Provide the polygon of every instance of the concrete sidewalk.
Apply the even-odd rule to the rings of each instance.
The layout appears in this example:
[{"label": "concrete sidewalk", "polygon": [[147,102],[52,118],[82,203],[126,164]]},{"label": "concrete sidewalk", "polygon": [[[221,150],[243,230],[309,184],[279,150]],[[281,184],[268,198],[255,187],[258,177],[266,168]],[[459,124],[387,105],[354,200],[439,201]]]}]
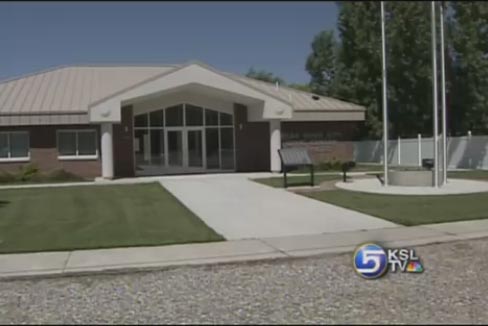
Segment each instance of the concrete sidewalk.
[{"label": "concrete sidewalk", "polygon": [[90,273],[136,271],[188,265],[195,265],[292,258],[326,254],[351,252],[360,244],[366,242],[377,242],[389,247],[413,246],[477,238],[488,237],[488,220],[479,220],[408,227],[397,227],[373,230],[311,235],[242,240],[209,243],[176,245],[155,247],[141,247],[55,252],[0,255],[0,278],[4,279],[34,276],[63,276]]},{"label": "concrete sidewalk", "polygon": [[232,174],[225,176],[209,176],[197,178],[181,178],[175,179],[161,178],[160,183],[180,201],[209,226],[228,240],[251,239],[273,237],[281,237],[364,230],[397,227],[398,225],[391,222],[356,211],[333,205],[290,192],[284,189],[271,187],[249,180],[249,175]]}]

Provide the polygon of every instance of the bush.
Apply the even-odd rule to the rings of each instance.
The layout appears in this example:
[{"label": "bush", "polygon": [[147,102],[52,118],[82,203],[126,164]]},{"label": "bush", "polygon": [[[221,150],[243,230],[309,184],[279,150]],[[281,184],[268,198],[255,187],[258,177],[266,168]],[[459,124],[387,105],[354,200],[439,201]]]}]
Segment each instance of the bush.
[{"label": "bush", "polygon": [[19,172],[16,176],[17,180],[22,182],[29,181],[37,176],[39,172],[39,170],[36,165],[32,164],[28,164],[21,167]]},{"label": "bush", "polygon": [[41,173],[35,165],[31,164],[27,164],[19,169],[17,173],[0,172],[0,184],[5,183],[26,183],[24,182],[32,183],[55,182],[74,182],[85,181],[85,179],[79,176],[61,169],[55,170],[48,173]]},{"label": "bush", "polygon": [[0,183],[10,183],[15,182],[16,178],[17,177],[13,174],[8,172],[0,172]]},{"label": "bush", "polygon": [[327,171],[329,170],[334,171],[341,171],[342,167],[342,162],[337,160],[333,160],[333,161],[322,162],[318,164],[318,170]]},{"label": "bush", "polygon": [[82,177],[64,170],[62,169],[58,169],[60,170],[55,170],[49,173],[45,178],[49,181],[54,181],[58,182],[69,181],[75,182],[76,181],[82,181],[86,180]]}]

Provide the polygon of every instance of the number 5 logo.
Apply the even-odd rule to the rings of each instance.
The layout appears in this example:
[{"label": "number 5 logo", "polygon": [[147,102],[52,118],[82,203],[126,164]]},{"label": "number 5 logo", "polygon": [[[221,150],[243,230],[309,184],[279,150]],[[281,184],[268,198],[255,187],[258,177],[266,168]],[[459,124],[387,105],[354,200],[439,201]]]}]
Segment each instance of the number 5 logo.
[{"label": "number 5 logo", "polygon": [[385,250],[381,246],[374,244],[365,244],[359,247],[358,247],[354,254],[353,265],[357,273],[362,277],[370,279],[377,278],[381,277],[387,269],[387,256]]}]

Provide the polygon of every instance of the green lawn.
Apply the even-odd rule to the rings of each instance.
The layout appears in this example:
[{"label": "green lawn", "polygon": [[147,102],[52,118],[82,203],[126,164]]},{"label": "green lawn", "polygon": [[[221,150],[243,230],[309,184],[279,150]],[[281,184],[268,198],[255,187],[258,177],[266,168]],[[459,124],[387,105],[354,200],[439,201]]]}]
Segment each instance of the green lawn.
[{"label": "green lawn", "polygon": [[305,195],[309,197],[385,219],[396,223],[410,226],[413,225],[448,222],[464,220],[481,219],[488,218],[488,193],[459,195],[437,196],[410,196],[388,195],[367,194],[341,190],[335,190],[310,193]]},{"label": "green lawn", "polygon": [[224,239],[206,225],[159,184],[93,186],[4,190],[0,190],[0,253],[116,247],[151,245],[163,245],[180,243],[218,241]]},{"label": "green lawn", "polygon": [[[306,186],[310,185],[310,176],[309,175],[305,176],[291,176],[287,177],[288,181],[288,187],[299,186]],[[253,181],[270,186],[277,188],[282,188],[284,185],[283,180],[285,179],[282,177],[272,177],[270,178],[265,178],[253,179]],[[324,181],[334,180],[338,180],[342,178],[339,174],[335,175],[314,175],[314,184],[317,185]]]},{"label": "green lawn", "polygon": [[[464,179],[483,180],[488,180],[488,170],[468,170],[464,171],[448,171],[448,178],[460,178]],[[378,174],[382,176],[384,174],[381,172],[377,173],[373,173],[371,172],[366,174],[370,175],[374,175]]]},{"label": "green lawn", "polygon": [[[355,167],[350,170],[352,172],[361,172],[382,171],[383,169],[383,165],[379,164],[370,164],[358,163]],[[314,171],[317,172],[342,172],[342,171],[339,165],[333,168],[324,168],[324,165],[314,165]],[[309,172],[309,168],[304,167],[293,171],[290,173],[307,173]]]},{"label": "green lawn", "polygon": [[455,178],[473,179],[484,180],[488,180],[488,170],[471,170],[467,171],[448,171],[448,177]]}]

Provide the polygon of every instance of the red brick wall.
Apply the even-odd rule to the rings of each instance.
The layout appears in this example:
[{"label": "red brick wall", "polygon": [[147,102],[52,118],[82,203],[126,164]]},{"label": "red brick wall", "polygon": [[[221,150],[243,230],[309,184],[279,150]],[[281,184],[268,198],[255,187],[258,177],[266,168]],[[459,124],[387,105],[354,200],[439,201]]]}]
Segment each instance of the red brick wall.
[{"label": "red brick wall", "polygon": [[113,135],[114,157],[114,171],[115,177],[133,177],[135,173],[134,164],[133,135],[133,120],[132,107],[128,106],[129,107],[123,107],[121,113],[121,124],[113,124]]},{"label": "red brick wall", "polygon": [[292,147],[306,147],[312,160],[315,165],[322,162],[337,161],[349,161],[353,160],[353,148],[354,150],[353,142],[345,141],[338,142],[336,141],[315,141],[311,142],[287,142],[282,144],[283,148]]},{"label": "red brick wall", "polygon": [[245,172],[270,171],[270,147],[269,122],[247,122],[247,107],[239,104],[235,104],[234,109],[235,134],[236,166],[236,171],[241,172]]},{"label": "red brick wall", "polygon": [[281,126],[283,136],[287,133],[294,133],[302,136],[306,133],[322,133],[325,135],[334,135],[333,139],[314,140],[308,141],[302,139],[298,140],[286,140],[286,136],[283,139],[282,147],[306,147],[308,150],[312,159],[315,164],[331,161],[348,161],[353,160],[353,141],[357,134],[358,128],[362,122],[342,121],[326,121],[322,122],[283,122]]},{"label": "red brick wall", "polygon": [[30,161],[26,162],[18,163],[0,162],[0,172],[16,172],[23,166],[30,164],[34,164],[43,172],[47,173],[57,169],[61,169],[80,176],[91,179],[101,175],[100,146],[98,142],[99,155],[98,159],[86,160],[58,160],[56,133],[57,130],[68,129],[93,129],[97,130],[97,136],[100,140],[100,130],[98,125],[61,125],[59,126],[38,126],[0,127],[0,131],[28,131],[30,143]]}]

